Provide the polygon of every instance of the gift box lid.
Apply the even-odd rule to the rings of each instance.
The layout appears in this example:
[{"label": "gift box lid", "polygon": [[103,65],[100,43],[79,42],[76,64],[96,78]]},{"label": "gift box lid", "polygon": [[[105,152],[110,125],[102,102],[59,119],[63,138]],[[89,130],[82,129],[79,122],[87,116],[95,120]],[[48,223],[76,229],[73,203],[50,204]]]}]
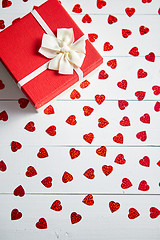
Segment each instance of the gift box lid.
[{"label": "gift box lid", "polygon": [[[29,13],[15,23],[4,30],[0,34],[0,56],[2,62],[12,75],[16,83],[49,61],[49,59],[38,53],[38,51],[41,45],[42,38],[44,31],[32,14]],[[56,71],[50,70],[47,69],[25,84],[21,89],[28,98],[35,108],[39,108],[51,100],[71,86],[80,79],[75,71],[72,75],[64,75],[60,74]],[[83,36],[83,33],[63,7],[58,0],[49,0],[35,9],[36,10],[56,36],[57,32],[57,28],[73,28],[75,40],[76,41]],[[103,59],[90,42],[86,39],[86,56],[82,65],[81,68],[84,77],[92,71],[102,63]]]}]

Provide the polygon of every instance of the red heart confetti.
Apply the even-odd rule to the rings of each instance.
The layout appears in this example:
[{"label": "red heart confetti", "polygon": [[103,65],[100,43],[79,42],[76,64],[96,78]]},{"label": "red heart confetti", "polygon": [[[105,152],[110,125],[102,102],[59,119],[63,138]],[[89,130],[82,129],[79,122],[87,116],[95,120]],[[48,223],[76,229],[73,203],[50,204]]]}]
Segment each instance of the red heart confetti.
[{"label": "red heart confetti", "polygon": [[46,188],[50,188],[52,185],[52,178],[51,177],[48,177],[44,178],[41,182]]},{"label": "red heart confetti", "polygon": [[133,47],[129,52],[130,55],[135,56],[139,56],[139,52],[137,47]]},{"label": "red heart confetti", "polygon": [[160,168],[160,159],[157,163],[157,164]]},{"label": "red heart confetti", "polygon": [[35,125],[33,121],[30,121],[29,124],[28,122],[24,128],[25,129],[30,132],[34,132],[35,130]]},{"label": "red heart confetti", "polygon": [[106,70],[101,70],[99,73],[99,74],[98,78],[101,79],[106,79],[110,76],[104,71]]},{"label": "red heart confetti", "polygon": [[105,6],[106,6],[106,1],[102,0],[97,0],[97,7],[100,9]]},{"label": "red heart confetti", "polygon": [[80,156],[80,151],[75,149],[76,148],[71,148],[69,152],[70,154],[71,159],[74,159]]},{"label": "red heart confetti", "polygon": [[4,161],[2,159],[0,162],[0,171],[5,172],[7,169],[7,167]]},{"label": "red heart confetti", "polygon": [[37,157],[40,158],[45,158],[49,156],[47,150],[44,148],[40,148],[38,154],[37,152]]},{"label": "red heart confetti", "polygon": [[82,201],[83,203],[89,206],[92,206],[94,204],[93,195],[92,194],[88,194]]},{"label": "red heart confetti", "polygon": [[131,181],[127,178],[123,178],[122,181],[121,188],[123,189],[127,189],[131,187],[132,185]]},{"label": "red heart confetti", "polygon": [[77,4],[73,7],[72,12],[79,13],[83,12],[82,11],[82,9],[80,5],[81,4]]},{"label": "red heart confetti", "polygon": [[139,78],[143,78],[147,77],[148,73],[147,75],[147,71],[146,73],[143,69],[139,69],[137,73],[137,77]]},{"label": "red heart confetti", "polygon": [[103,128],[107,126],[109,123],[106,119],[101,117],[101,118],[98,119],[98,126],[99,128]]},{"label": "red heart confetti", "polygon": [[66,121],[66,123],[70,124],[71,125],[76,125],[77,122],[76,119],[75,115],[72,115],[68,117]]},{"label": "red heart confetti", "polygon": [[81,96],[79,92],[75,89],[71,92],[70,97],[70,98],[74,100],[75,99],[79,99]]},{"label": "red heart confetti", "polygon": [[14,190],[13,194],[16,196],[23,197],[25,194],[24,188],[20,185]]},{"label": "red heart confetti", "polygon": [[130,219],[134,219],[138,217],[139,216],[140,216],[139,212],[134,208],[130,208],[129,211],[128,218]]},{"label": "red heart confetti", "polygon": [[5,8],[10,7],[12,4],[12,2],[8,0],[2,0],[2,7]]},{"label": "red heart confetti", "polygon": [[24,98],[20,98],[18,101],[18,102],[20,106],[20,108],[24,109],[25,108],[26,108],[29,102],[29,100]]},{"label": "red heart confetti", "polygon": [[81,215],[76,213],[77,212],[72,212],[71,215],[71,223],[74,224],[79,222],[80,220],[81,222],[82,216]]},{"label": "red heart confetti", "polygon": [[149,28],[148,28],[144,26],[140,26],[139,31],[141,35],[144,35],[148,33],[149,32]]},{"label": "red heart confetti", "polygon": [[120,204],[118,202],[110,201],[109,203],[109,207],[112,213],[113,213],[119,209],[120,208]]},{"label": "red heart confetti", "polygon": [[89,41],[91,42],[95,42],[96,39],[98,39],[98,35],[94,33],[90,33],[92,34],[88,34]]},{"label": "red heart confetti", "polygon": [[63,184],[64,183],[71,182],[73,180],[73,176],[69,173],[65,171],[62,177]]},{"label": "red heart confetti", "polygon": [[128,38],[132,33],[132,31],[128,29],[122,29],[122,35],[124,38]]},{"label": "red heart confetti", "polygon": [[113,170],[113,167],[111,166],[103,165],[102,168],[103,173],[107,176],[110,175]]},{"label": "red heart confetti", "polygon": [[120,133],[117,134],[117,135],[113,137],[113,141],[120,144],[123,144],[123,135]]},{"label": "red heart confetti", "polygon": [[115,16],[109,15],[108,19],[108,23],[111,24],[116,23],[118,20]]},{"label": "red heart confetti", "polygon": [[83,89],[89,86],[90,84],[91,83],[87,80],[86,80],[84,81],[80,84],[81,89],[82,88]]},{"label": "red heart confetti", "polygon": [[150,115],[146,113],[144,115],[140,117],[140,121],[147,124],[150,124]]},{"label": "red heart confetti", "polygon": [[94,169],[93,168],[89,168],[88,171],[87,169],[83,175],[89,179],[94,179],[95,178]]},{"label": "red heart confetti", "polygon": [[130,122],[129,118],[126,116],[124,116],[120,122],[120,125],[123,126],[130,126],[131,125]]},{"label": "red heart confetti", "polygon": [[11,149],[14,153],[15,152],[20,149],[22,148],[22,147],[21,143],[14,141],[12,141],[11,144]]},{"label": "red heart confetti", "polygon": [[5,27],[5,25],[4,20],[0,20],[0,29],[4,29]]},{"label": "red heart confetti", "polygon": [[154,107],[154,109],[157,113],[158,112],[160,111],[160,102],[157,101]]},{"label": "red heart confetti", "polygon": [[84,106],[83,109],[85,117],[86,116],[90,116],[91,114],[94,110],[94,109],[88,106]]},{"label": "red heart confetti", "polygon": [[118,164],[121,164],[122,165],[126,163],[126,159],[125,161],[124,156],[123,154],[118,154],[116,157],[114,162]]},{"label": "red heart confetti", "polygon": [[113,69],[115,69],[117,66],[117,60],[115,59],[111,59],[113,60],[109,60],[107,63],[107,65]]},{"label": "red heart confetti", "polygon": [[150,217],[153,219],[157,218],[160,214],[160,212],[157,208],[153,207],[151,207],[150,210]]},{"label": "red heart confetti", "polygon": [[2,80],[0,80],[0,90],[4,89],[5,87],[4,82],[3,84]]},{"label": "red heart confetti", "polygon": [[142,91],[139,91],[135,92],[135,95],[139,101],[141,101],[145,98],[146,92]]},{"label": "red heart confetti", "polygon": [[130,104],[125,100],[118,100],[118,105],[121,110],[123,110]]},{"label": "red heart confetti", "polygon": [[120,88],[126,90],[127,88],[127,81],[125,80],[123,80],[119,82],[118,81],[117,86]]},{"label": "red heart confetti", "polygon": [[143,158],[139,160],[140,165],[144,166],[145,167],[150,167],[150,160],[148,156],[144,156]]},{"label": "red heart confetti", "polygon": [[8,119],[8,115],[6,111],[5,110],[1,112],[0,113],[0,120],[5,121],[9,120]]},{"label": "red heart confetti", "polygon": [[147,137],[146,131],[142,131],[138,133],[137,132],[136,137],[142,141],[142,142],[146,141]]},{"label": "red heart confetti", "polygon": [[28,177],[32,177],[38,174],[37,173],[37,172],[33,166],[29,166],[27,169],[26,176]]},{"label": "red heart confetti", "polygon": [[105,95],[102,94],[100,95],[97,94],[95,97],[96,102],[100,105],[104,102],[105,98]]},{"label": "red heart confetti", "polygon": [[160,7],[158,10],[158,14],[160,15]]},{"label": "red heart confetti", "polygon": [[149,53],[149,54],[145,56],[145,58],[146,60],[151,62],[155,62],[155,54],[152,52]]},{"label": "red heart confetti", "polygon": [[142,3],[151,3],[153,1],[151,0],[142,0]]},{"label": "red heart confetti", "polygon": [[56,134],[56,127],[54,125],[50,126],[50,127],[46,129],[46,133],[51,136],[55,136]]},{"label": "red heart confetti", "polygon": [[12,24],[14,24],[22,18],[19,17],[15,19],[12,21]]},{"label": "red heart confetti", "polygon": [[49,115],[54,114],[54,112],[55,114],[54,109],[52,105],[50,105],[44,109],[44,114]]},{"label": "red heart confetti", "polygon": [[144,191],[148,191],[150,187],[149,186],[145,180],[142,180],[139,185],[138,190]]},{"label": "red heart confetti", "polygon": [[160,93],[160,86],[155,85],[155,86],[152,87],[152,88],[154,95],[159,95]]},{"label": "red heart confetti", "polygon": [[110,51],[114,48],[113,47],[109,42],[105,42],[104,45],[103,50],[106,51]]},{"label": "red heart confetti", "polygon": [[59,200],[55,200],[51,206],[51,209],[55,211],[61,211],[62,209],[61,201]]},{"label": "red heart confetti", "polygon": [[96,149],[96,152],[99,156],[106,157],[107,150],[105,146],[101,146],[100,148]]},{"label": "red heart confetti", "polygon": [[11,213],[11,220],[17,220],[21,218],[22,217],[22,213],[17,209],[13,209]]},{"label": "red heart confetti", "polygon": [[82,22],[85,23],[91,23],[92,21],[91,17],[87,14],[82,18]]},{"label": "red heart confetti", "polygon": [[91,144],[94,138],[94,134],[92,133],[88,133],[90,134],[85,134],[83,137],[84,140],[90,144]]},{"label": "red heart confetti", "polygon": [[39,229],[47,229],[47,223],[45,219],[44,218],[40,218],[38,222],[36,223],[36,227]]},{"label": "red heart confetti", "polygon": [[135,13],[135,8],[126,8],[125,10],[126,14],[130,17]]}]

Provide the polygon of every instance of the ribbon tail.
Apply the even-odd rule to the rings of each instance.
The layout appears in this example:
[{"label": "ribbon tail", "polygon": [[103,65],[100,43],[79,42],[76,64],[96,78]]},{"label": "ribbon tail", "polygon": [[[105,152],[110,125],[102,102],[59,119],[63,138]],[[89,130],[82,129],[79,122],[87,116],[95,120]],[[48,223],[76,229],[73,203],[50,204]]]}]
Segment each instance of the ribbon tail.
[{"label": "ribbon tail", "polygon": [[66,55],[63,55],[60,61],[59,68],[59,73],[62,74],[73,74],[73,66],[68,60]]}]

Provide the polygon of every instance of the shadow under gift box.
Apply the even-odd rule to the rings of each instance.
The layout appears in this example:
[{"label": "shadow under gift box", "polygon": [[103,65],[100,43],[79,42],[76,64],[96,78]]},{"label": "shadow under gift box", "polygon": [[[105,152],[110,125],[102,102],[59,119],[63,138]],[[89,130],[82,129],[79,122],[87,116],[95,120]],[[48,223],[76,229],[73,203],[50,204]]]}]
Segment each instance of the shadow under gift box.
[{"label": "shadow under gift box", "polygon": [[[44,31],[32,14],[29,13],[15,23],[4,30],[0,34],[0,54],[1,60],[12,76],[16,83],[37,69],[50,60],[38,53],[38,51],[41,45],[42,38]],[[36,109],[40,108],[54,98],[74,84],[80,80],[75,70],[72,75],[64,75],[60,74],[56,71],[47,69],[31,80],[24,85],[23,85],[21,89]],[[83,33],[59,2],[58,0],[49,0],[35,9],[36,10],[56,36],[57,28],[73,28],[75,40],[76,41],[83,36]],[[86,56],[82,65],[81,68],[84,77],[98,67],[104,60],[90,42],[86,39]]]}]

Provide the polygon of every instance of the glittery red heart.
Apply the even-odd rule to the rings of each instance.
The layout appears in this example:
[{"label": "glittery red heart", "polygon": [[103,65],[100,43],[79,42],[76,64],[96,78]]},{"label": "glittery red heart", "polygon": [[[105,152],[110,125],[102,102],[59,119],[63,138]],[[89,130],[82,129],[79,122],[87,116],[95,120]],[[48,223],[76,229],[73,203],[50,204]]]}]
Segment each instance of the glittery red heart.
[{"label": "glittery red heart", "polygon": [[138,190],[144,191],[148,191],[150,187],[149,186],[145,180],[142,180],[139,185]]},{"label": "glittery red heart", "polygon": [[107,126],[109,123],[106,119],[101,117],[101,118],[98,119],[98,126],[99,128],[103,128]]},{"label": "glittery red heart", "polygon": [[20,98],[18,101],[19,104],[22,109],[26,108],[29,102],[30,101],[24,98]]},{"label": "glittery red heart", "polygon": [[130,55],[135,56],[139,56],[138,48],[137,47],[133,47],[129,52]]},{"label": "glittery red heart", "polygon": [[14,24],[21,19],[20,18],[20,17],[17,18],[12,21],[12,24]]},{"label": "glittery red heart", "polygon": [[0,120],[5,121],[9,120],[8,119],[8,115],[6,111],[5,110],[1,112],[0,113]]},{"label": "glittery red heart", "polygon": [[54,112],[55,114],[54,109],[52,105],[50,105],[44,109],[44,114],[49,115],[54,114]]},{"label": "glittery red heart", "polygon": [[158,14],[160,15],[160,7],[158,10]]},{"label": "glittery red heart", "polygon": [[154,107],[154,109],[157,113],[158,112],[160,111],[160,102],[157,101]]},{"label": "glittery red heart", "polygon": [[74,159],[80,156],[80,151],[75,149],[76,148],[71,148],[69,152],[70,154],[71,159]]},{"label": "glittery red heart", "polygon": [[72,115],[68,117],[66,121],[66,123],[70,124],[71,125],[76,125],[77,122],[76,119],[75,115]]},{"label": "glittery red heart", "polygon": [[108,23],[111,24],[116,23],[117,22],[117,18],[115,16],[109,15],[108,19]]},{"label": "glittery red heart", "polygon": [[123,135],[120,133],[117,134],[117,135],[113,137],[113,141],[120,144],[123,144]]},{"label": "glittery red heart", "polygon": [[28,177],[32,177],[38,174],[37,173],[37,172],[33,166],[29,166],[27,169],[26,176]]},{"label": "glittery red heart", "polygon": [[101,79],[106,79],[110,76],[104,71],[106,70],[101,70],[99,73],[99,74],[98,78]]},{"label": "glittery red heart", "polygon": [[90,34],[88,34],[89,41],[91,42],[95,42],[96,39],[98,39],[98,35],[94,33]]},{"label": "glittery red heart", "polygon": [[145,140],[146,142],[147,136],[146,131],[142,131],[136,134],[136,136],[137,138],[144,142]]},{"label": "glittery red heart", "polygon": [[10,7],[12,4],[12,2],[8,0],[2,0],[2,7],[5,8]]},{"label": "glittery red heart", "polygon": [[71,223],[74,224],[79,222],[80,220],[81,222],[82,216],[81,215],[76,213],[77,212],[72,212],[71,215]]},{"label": "glittery red heart", "polygon": [[50,126],[50,127],[46,129],[46,133],[51,136],[55,136],[56,134],[56,127],[54,125]]},{"label": "glittery red heart", "polygon": [[109,42],[105,42],[104,45],[103,50],[106,51],[110,51],[114,48],[113,47]]},{"label": "glittery red heart", "polygon": [[129,211],[128,218],[130,219],[134,219],[138,217],[139,216],[140,216],[139,212],[134,208],[130,208]]},{"label": "glittery red heart", "polygon": [[38,158],[43,158],[48,157],[48,153],[46,149],[44,148],[40,148],[38,153],[37,154]]},{"label": "glittery red heart", "polygon": [[105,6],[106,6],[106,1],[102,0],[97,0],[97,7],[100,9]]},{"label": "glittery red heart", "polygon": [[82,9],[80,5],[81,4],[77,4],[73,7],[72,12],[79,13],[83,12],[82,11]]},{"label": "glittery red heart", "polygon": [[155,60],[155,54],[152,52],[149,53],[149,54],[145,56],[145,58],[147,61],[154,62]]},{"label": "glittery red heart", "polygon": [[118,105],[121,110],[124,110],[129,104],[127,101],[123,100],[118,100]]},{"label": "glittery red heart", "polygon": [[142,91],[139,91],[135,92],[135,95],[139,101],[141,101],[145,98],[146,92]]},{"label": "glittery red heart", "polygon": [[0,90],[4,89],[5,87],[4,82],[3,84],[2,80],[0,80]]},{"label": "glittery red heart", "polygon": [[157,163],[157,164],[160,168],[160,159]]},{"label": "glittery red heart", "polygon": [[139,31],[141,35],[147,34],[149,32],[149,28],[148,28],[144,26],[140,26]]},{"label": "glittery red heart", "polygon": [[129,118],[126,116],[124,116],[120,122],[120,125],[123,126],[130,126],[131,125],[130,122]]},{"label": "glittery red heart", "polygon": [[89,206],[92,206],[94,204],[93,195],[92,194],[88,194],[82,201],[83,203]]},{"label": "glittery red heart", "polygon": [[151,3],[153,1],[151,0],[142,0],[142,3]]},{"label": "glittery red heart", "polygon": [[11,220],[17,220],[21,218],[22,217],[22,213],[17,209],[13,209],[11,213]]},{"label": "glittery red heart", "polygon": [[160,86],[155,85],[155,86],[152,87],[152,88],[154,95],[159,95],[160,93]]},{"label": "glittery red heart", "polygon": [[7,167],[4,161],[2,159],[0,162],[0,171],[4,172],[5,171],[7,170]]},{"label": "glittery red heart", "polygon": [[118,164],[122,164],[122,165],[126,163],[126,159],[125,161],[124,156],[123,154],[118,154],[117,157],[116,157],[114,162]]},{"label": "glittery red heart", "polygon": [[38,222],[36,223],[36,227],[39,229],[47,229],[47,223],[45,219],[44,218],[40,218]]},{"label": "glittery red heart", "polygon": [[143,69],[139,69],[137,73],[138,78],[144,78],[148,75],[147,72],[146,73]]},{"label": "glittery red heart", "polygon": [[132,33],[132,31],[128,29],[122,29],[122,35],[124,38],[128,38],[128,35],[129,37]]},{"label": "glittery red heart", "polygon": [[25,129],[30,132],[34,132],[35,130],[35,125],[33,121],[30,121],[29,124],[28,122],[24,128]]},{"label": "glittery red heart", "polygon": [[86,80],[84,81],[80,84],[81,89],[82,88],[83,89],[89,86],[90,84],[91,83],[87,80]]},{"label": "glittery red heart", "polygon": [[156,218],[160,215],[160,211],[156,208],[155,207],[151,207],[150,210],[150,216],[152,219]]},{"label": "glittery red heart", "polygon": [[0,29],[4,29],[5,27],[5,25],[4,20],[0,20]]},{"label": "glittery red heart", "polygon": [[83,108],[84,114],[86,116],[92,115],[91,114],[94,110],[94,109],[88,106],[84,106]]},{"label": "glittery red heart", "polygon": [[140,121],[144,123],[150,124],[150,115],[146,113],[145,115],[144,113],[144,115],[140,117]]},{"label": "glittery red heart", "polygon": [[70,97],[72,99],[79,99],[81,97],[80,93],[76,90],[75,89],[71,92]]},{"label": "glittery red heart", "polygon": [[65,171],[62,177],[62,181],[65,183],[70,182],[73,180],[73,176],[69,173]]},{"label": "glittery red heart", "polygon": [[110,174],[111,174],[112,170],[113,172],[113,167],[111,166],[103,165],[102,168],[103,173],[107,176]]},{"label": "glittery red heart", "polygon": [[20,149],[22,148],[22,147],[21,143],[14,141],[12,141],[11,144],[11,149],[14,153],[15,152]]},{"label": "glittery red heart", "polygon": [[117,66],[117,60],[115,59],[111,59],[113,60],[109,60],[107,63],[107,65],[113,69],[115,69]]},{"label": "glittery red heart", "polygon": [[93,168],[89,168],[88,171],[87,169],[83,175],[89,179],[94,179],[95,178],[94,169]]},{"label": "glittery red heart", "polygon": [[110,201],[109,203],[109,207],[112,213],[113,213],[119,209],[120,208],[120,204],[118,202]]},{"label": "glittery red heart", "polygon": [[46,188],[50,188],[52,185],[52,178],[51,177],[48,177],[44,178],[41,182]]},{"label": "glittery red heart", "polygon": [[104,102],[105,98],[105,95],[102,94],[100,95],[97,94],[95,97],[96,102],[100,105]]},{"label": "glittery red heart", "polygon": [[123,80],[119,82],[118,81],[117,86],[120,88],[126,90],[127,88],[127,81],[125,80]]},{"label": "glittery red heart", "polygon": [[135,13],[135,8],[126,8],[125,10],[126,14],[130,17]]},{"label": "glittery red heart", "polygon": [[127,189],[131,187],[132,185],[131,181],[127,178],[123,178],[122,181],[121,188],[123,189]]},{"label": "glittery red heart", "polygon": [[25,194],[24,188],[20,185],[14,190],[13,194],[16,196],[18,196],[23,197]]},{"label": "glittery red heart", "polygon": [[55,211],[61,211],[62,210],[62,206],[60,200],[55,200],[51,206],[51,209]]},{"label": "glittery red heart", "polygon": [[101,146],[100,148],[96,149],[96,153],[101,156],[104,157],[106,157],[107,149],[105,146]]},{"label": "glittery red heart", "polygon": [[94,138],[94,134],[92,133],[88,133],[90,134],[85,134],[83,137],[84,140],[90,144],[91,144]]},{"label": "glittery red heart", "polygon": [[146,167],[150,167],[150,160],[148,156],[144,156],[143,158],[139,160],[139,162],[142,166]]},{"label": "glittery red heart", "polygon": [[91,17],[87,14],[82,18],[82,22],[85,23],[91,23],[92,21]]}]

